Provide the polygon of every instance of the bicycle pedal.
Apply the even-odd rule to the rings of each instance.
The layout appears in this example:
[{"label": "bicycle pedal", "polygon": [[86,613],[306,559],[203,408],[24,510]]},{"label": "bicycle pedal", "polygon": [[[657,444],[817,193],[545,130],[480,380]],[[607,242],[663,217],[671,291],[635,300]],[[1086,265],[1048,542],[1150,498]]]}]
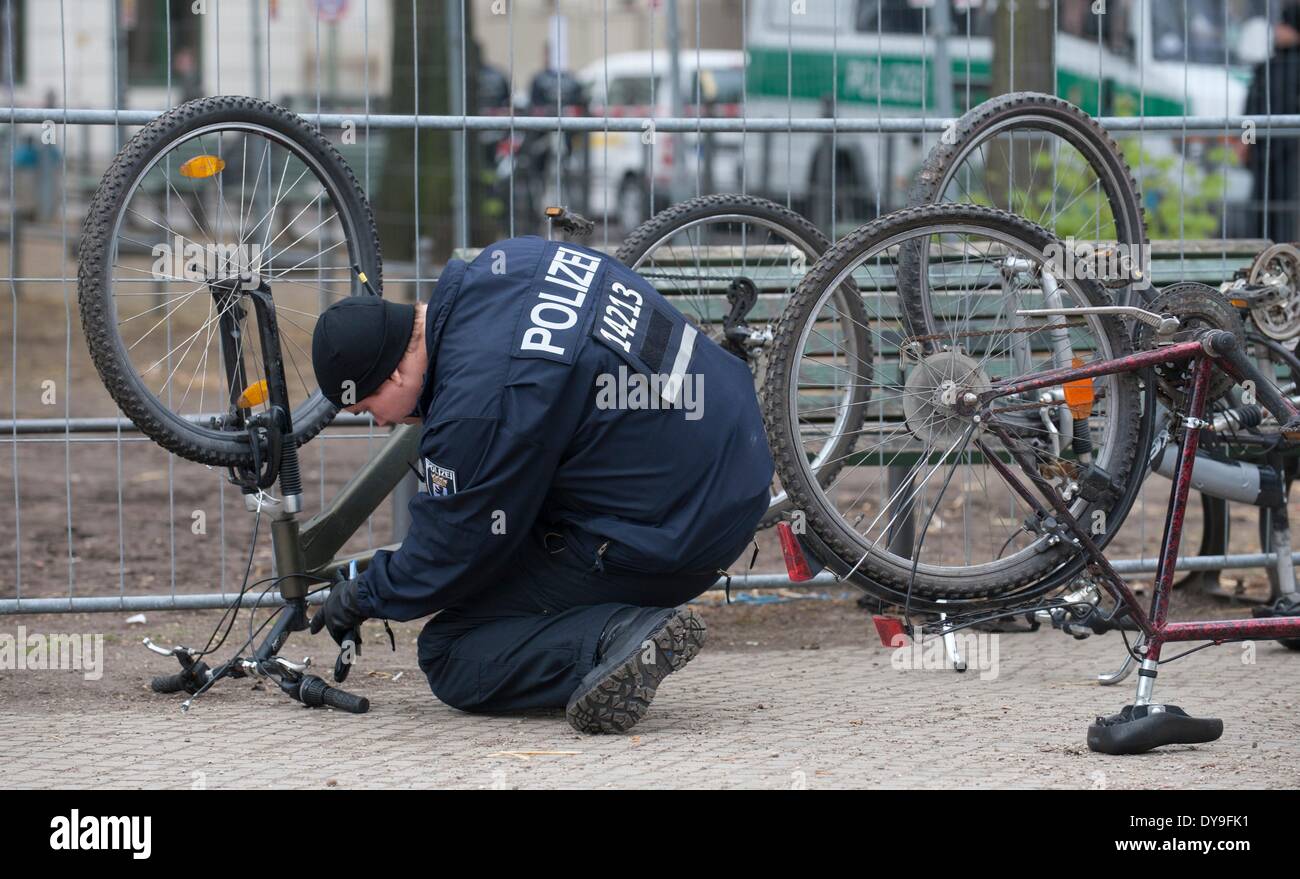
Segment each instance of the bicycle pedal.
[{"label": "bicycle pedal", "polygon": [[1222,719],[1192,717],[1180,708],[1172,705],[1128,705],[1118,714],[1107,717],[1099,716],[1088,728],[1087,743],[1090,750],[1110,755],[1140,754],[1168,744],[1198,744],[1211,742],[1221,738],[1223,731]]}]

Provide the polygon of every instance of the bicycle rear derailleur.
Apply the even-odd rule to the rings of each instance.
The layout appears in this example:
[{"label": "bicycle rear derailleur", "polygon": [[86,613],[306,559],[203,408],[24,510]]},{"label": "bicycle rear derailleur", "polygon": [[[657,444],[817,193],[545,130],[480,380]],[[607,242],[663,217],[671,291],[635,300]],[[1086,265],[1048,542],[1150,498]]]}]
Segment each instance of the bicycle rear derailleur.
[{"label": "bicycle rear derailleur", "polygon": [[1127,609],[1122,606],[1109,612],[1100,606],[1101,592],[1098,584],[1086,579],[1080,587],[1061,596],[1059,604],[1036,612],[1035,616],[1039,621],[1048,623],[1078,640],[1083,640],[1094,634],[1102,634],[1115,630],[1137,631],[1139,627],[1128,617]]}]

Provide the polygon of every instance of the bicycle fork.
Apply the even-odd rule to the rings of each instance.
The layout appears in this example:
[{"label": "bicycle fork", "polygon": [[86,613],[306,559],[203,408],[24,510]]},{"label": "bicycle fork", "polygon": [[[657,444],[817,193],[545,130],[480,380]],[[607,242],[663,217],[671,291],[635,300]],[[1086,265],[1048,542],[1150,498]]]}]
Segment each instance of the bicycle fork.
[{"label": "bicycle fork", "polygon": [[[370,709],[368,700],[328,686],[321,678],[306,673],[310,659],[297,664],[278,655],[292,633],[308,629],[307,600],[310,581],[297,518],[301,505],[302,490],[297,447],[293,439],[291,412],[274,304],[268,284],[255,276],[243,276],[210,285],[219,310],[222,348],[230,401],[227,423],[247,428],[253,462],[251,466],[231,468],[230,480],[240,486],[248,510],[270,511],[274,566],[285,606],[280,610],[271,629],[249,659],[238,655],[212,670],[200,660],[201,655],[184,647],[162,648],[145,639],[145,646],[157,653],[175,656],[183,666],[179,674],[155,678],[152,689],[163,694],[184,690],[191,695],[181,708],[186,711],[195,698],[223,678],[256,674],[272,679],[286,694],[310,707],[326,706],[360,714]],[[250,386],[243,360],[243,296],[247,296],[256,312],[265,379]],[[278,481],[282,498],[271,498],[264,491]],[[250,416],[253,405],[268,402],[266,410]],[[335,680],[342,680],[336,667]]]}]

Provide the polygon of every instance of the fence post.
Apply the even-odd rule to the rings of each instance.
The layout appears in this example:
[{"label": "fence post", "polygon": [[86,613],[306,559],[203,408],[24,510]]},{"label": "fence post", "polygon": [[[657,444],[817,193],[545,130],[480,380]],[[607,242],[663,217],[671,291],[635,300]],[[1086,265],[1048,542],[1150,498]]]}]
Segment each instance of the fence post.
[{"label": "fence post", "polygon": [[914,515],[915,477],[909,478],[911,468],[896,465],[888,467],[888,496],[895,499],[890,505],[888,514],[891,522],[888,530],[889,552],[904,558],[910,558],[915,544],[915,526]]}]

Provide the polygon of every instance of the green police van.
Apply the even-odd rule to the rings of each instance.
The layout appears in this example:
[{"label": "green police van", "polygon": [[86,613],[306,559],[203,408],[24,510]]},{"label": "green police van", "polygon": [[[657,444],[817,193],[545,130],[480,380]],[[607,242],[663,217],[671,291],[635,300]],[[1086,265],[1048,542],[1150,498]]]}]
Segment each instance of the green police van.
[{"label": "green police van", "polygon": [[[774,118],[833,116],[839,120],[955,116],[990,96],[994,26],[1000,0],[947,0],[946,19],[934,0],[748,0],[746,115]],[[1241,113],[1253,69],[1242,49],[1243,33],[1261,34],[1262,17],[1279,5],[1268,0],[1018,0],[1019,9],[1042,2],[1053,27],[1055,92],[1095,116],[1222,116]],[[833,175],[837,226],[901,206],[909,182],[938,134],[776,133],[751,134],[746,138],[745,167],[752,189],[800,209],[823,224],[829,223]],[[1148,131],[1119,138],[1150,199],[1161,195],[1153,169],[1172,156],[1183,184],[1213,180],[1214,198],[1242,204],[1250,195],[1250,179],[1218,136],[1180,137],[1177,133]],[[1240,139],[1240,129],[1227,131],[1228,139]],[[940,71],[944,63],[950,72],[946,82]]]}]

